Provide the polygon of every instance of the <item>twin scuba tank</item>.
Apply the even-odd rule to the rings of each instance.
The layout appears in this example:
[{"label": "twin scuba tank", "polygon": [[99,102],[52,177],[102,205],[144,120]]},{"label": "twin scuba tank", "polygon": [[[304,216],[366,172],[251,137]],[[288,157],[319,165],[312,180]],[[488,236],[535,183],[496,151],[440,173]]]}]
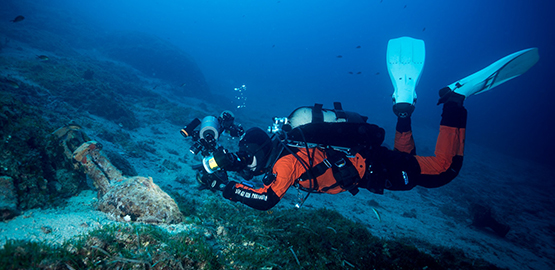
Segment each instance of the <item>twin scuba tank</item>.
[{"label": "twin scuba tank", "polygon": [[353,154],[358,150],[362,148],[370,148],[380,146],[383,142],[385,134],[385,130],[377,125],[366,123],[368,117],[359,114],[354,112],[344,111],[340,102],[334,102],[334,109],[326,109],[322,108],[322,104],[297,108],[286,118],[274,118],[274,124],[269,129],[270,132],[275,133],[282,137],[288,146],[297,147],[320,147],[325,148],[330,147],[334,149]]}]

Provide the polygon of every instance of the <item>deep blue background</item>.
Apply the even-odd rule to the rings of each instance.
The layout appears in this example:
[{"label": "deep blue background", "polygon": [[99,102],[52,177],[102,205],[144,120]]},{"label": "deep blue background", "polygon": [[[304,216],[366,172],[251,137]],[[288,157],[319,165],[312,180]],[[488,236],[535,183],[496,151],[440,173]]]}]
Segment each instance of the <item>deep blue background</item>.
[{"label": "deep blue background", "polygon": [[529,72],[491,91],[469,99],[466,103],[469,113],[468,140],[505,153],[550,164],[554,161],[553,124],[554,91],[553,84],[555,56],[553,51],[555,26],[553,1],[495,0],[482,1],[472,0],[382,0],[302,0],[211,0],[203,1],[163,0],[159,1],[137,0],[57,0],[53,1],[29,1],[67,11],[67,16],[105,31],[120,30],[137,30],[155,34],[181,48],[193,57],[203,72],[212,92],[233,98],[233,88],[245,83],[248,88],[248,106],[252,109],[273,110],[275,115],[286,115],[296,107],[320,102],[331,106],[332,101],[342,101],[345,109],[358,111],[369,116],[378,124],[396,121],[391,109],[391,94],[393,90],[386,69],[385,56],[388,39],[409,36],[425,40],[427,53],[425,69],[418,88],[418,101],[414,122],[437,127],[441,108],[436,106],[437,90],[482,68],[508,54],[530,47],[539,47],[540,61]]}]

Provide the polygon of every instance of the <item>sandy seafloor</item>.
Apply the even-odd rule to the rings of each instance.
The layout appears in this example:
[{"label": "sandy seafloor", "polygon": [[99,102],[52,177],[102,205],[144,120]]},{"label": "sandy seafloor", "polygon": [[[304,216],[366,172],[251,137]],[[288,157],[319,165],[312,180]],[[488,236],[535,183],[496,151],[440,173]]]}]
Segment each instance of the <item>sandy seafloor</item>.
[{"label": "sandy seafloor", "polygon": [[[426,243],[462,249],[469,257],[482,258],[501,267],[512,269],[555,269],[555,199],[549,191],[553,189],[553,178],[547,168],[525,160],[499,154],[482,146],[474,145],[468,137],[462,173],[451,183],[438,189],[416,188],[410,191],[400,192],[386,191],[384,195],[377,195],[364,190],[355,196],[348,193],[333,195],[311,195],[303,207],[310,208],[326,207],[336,209],[351,219],[365,224],[375,236],[386,238],[407,238],[422,250],[426,250]],[[141,159],[129,158],[140,176],[151,176],[157,184],[166,190],[178,191],[187,196],[197,196],[201,199],[219,196],[215,199],[224,200],[220,195],[206,190],[198,192],[190,164],[196,164],[200,159],[189,154],[190,140],[185,140],[178,131],[183,128],[163,121],[146,125],[129,133],[136,142],[150,142],[156,151]],[[50,209],[33,209],[22,212],[18,217],[0,223],[0,244],[4,244],[7,239],[22,239],[57,243],[112,222],[105,214],[95,209],[96,195],[95,191],[87,190],[70,199],[68,204],[62,208]],[[471,227],[472,218],[468,209],[473,202],[492,207],[497,218],[513,228],[504,239],[489,231]],[[89,123],[85,131],[91,138],[99,140],[108,149],[126,155],[121,145],[103,141],[96,136],[100,129],[115,131],[122,128],[102,118],[85,114],[74,118],[77,123]],[[413,128],[420,155],[432,155],[438,128],[414,121]],[[292,187],[276,208],[293,208],[299,195]],[[236,119],[246,127],[259,126],[265,128],[271,121],[259,114],[256,119]],[[136,106],[133,110],[139,120],[147,122],[150,116],[159,113],[152,109]],[[393,123],[376,123],[385,127],[388,135],[385,143],[392,145]],[[180,224],[163,226],[172,232],[192,229],[191,225]],[[166,159],[177,163],[182,169],[172,171],[163,168],[162,162]],[[182,101],[188,106],[205,105],[205,101],[190,98]],[[237,139],[223,138],[223,144],[237,143]],[[8,69],[3,69],[1,75],[16,76]],[[372,208],[377,210],[382,220],[378,219]],[[227,108],[208,108],[214,111],[220,111]],[[186,184],[175,181],[186,178]]]}]

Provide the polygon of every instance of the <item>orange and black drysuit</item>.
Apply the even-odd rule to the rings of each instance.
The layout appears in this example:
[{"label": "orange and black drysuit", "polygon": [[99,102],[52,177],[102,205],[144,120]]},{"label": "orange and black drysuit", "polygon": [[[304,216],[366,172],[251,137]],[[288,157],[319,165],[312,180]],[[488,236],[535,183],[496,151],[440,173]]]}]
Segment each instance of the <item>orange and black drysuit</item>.
[{"label": "orange and black drysuit", "polygon": [[[376,193],[383,193],[383,189],[392,190],[409,190],[417,186],[432,188],[443,186],[456,177],[462,165],[467,113],[461,102],[448,102],[444,104],[441,123],[434,156],[417,156],[411,129],[411,123],[410,118],[399,118],[397,123],[394,150],[390,150],[382,146],[372,149],[361,149],[356,155],[347,157],[355,171],[359,180],[354,184],[358,188],[365,188]],[[260,188],[255,188],[247,184],[230,181],[223,190],[223,196],[229,200],[241,202],[256,209],[263,210],[269,209],[276,205],[292,185],[297,185],[301,188],[317,192],[334,194],[353,189],[339,184],[331,167],[315,178],[306,177],[307,168],[306,164],[316,165],[321,163],[329,157],[326,151],[318,148],[299,149],[295,154],[289,153],[283,155],[276,161],[270,171],[276,179]]]}]

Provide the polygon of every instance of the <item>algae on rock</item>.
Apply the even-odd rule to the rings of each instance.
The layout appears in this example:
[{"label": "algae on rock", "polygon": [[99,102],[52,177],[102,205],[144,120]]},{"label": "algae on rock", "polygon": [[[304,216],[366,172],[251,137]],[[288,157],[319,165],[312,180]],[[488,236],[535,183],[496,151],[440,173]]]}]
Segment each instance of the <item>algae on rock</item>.
[{"label": "algae on rock", "polygon": [[112,218],[121,221],[134,221],[148,223],[178,223],[182,221],[182,215],[175,201],[157,185],[153,181],[151,177],[136,176],[127,179],[120,184],[114,185],[102,198],[99,204],[99,209],[104,212],[114,216]]}]

